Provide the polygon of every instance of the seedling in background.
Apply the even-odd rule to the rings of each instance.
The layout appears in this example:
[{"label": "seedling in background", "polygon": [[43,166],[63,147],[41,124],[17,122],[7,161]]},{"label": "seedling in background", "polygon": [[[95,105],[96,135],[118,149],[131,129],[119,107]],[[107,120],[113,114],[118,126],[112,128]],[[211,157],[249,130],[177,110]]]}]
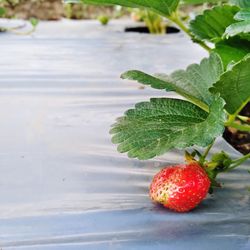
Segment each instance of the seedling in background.
[{"label": "seedling in background", "polygon": [[65,14],[66,18],[71,19],[72,17],[73,12],[72,8],[72,4],[65,4],[64,7]]},{"label": "seedling in background", "polygon": [[159,15],[154,12],[147,10],[136,9],[132,11],[131,15],[132,19],[136,21],[140,21],[144,22],[149,31],[149,33],[154,34],[162,34],[166,33],[167,23],[165,22],[163,17]]},{"label": "seedling in background", "polygon": [[98,17],[98,21],[104,26],[106,26],[109,22],[109,17],[105,15],[102,15]]},{"label": "seedling in background", "polygon": [[[177,166],[173,170],[175,175],[169,179],[163,176],[164,183],[159,185],[159,189],[154,189],[161,203],[165,206],[178,194],[178,190],[194,184],[196,180],[183,179],[182,171],[194,163],[204,170],[210,181],[210,193],[216,187],[222,186],[215,180],[219,174],[233,170],[250,157],[249,153],[238,159],[233,159],[224,152],[218,152],[210,158],[208,156],[216,138],[223,134],[225,127],[232,127],[239,130],[250,132],[249,117],[243,117],[238,114],[250,100],[250,26],[249,22],[250,10],[250,1],[244,0],[234,0],[229,4],[216,6],[206,10],[187,25],[182,22],[178,9],[180,0],[156,0],[152,1],[140,0],[83,0],[84,3],[103,4],[117,4],[132,8],[141,8],[152,11],[168,19],[174,23],[182,30],[196,43],[209,52],[210,56],[204,59],[198,64],[192,64],[184,70],[178,70],[169,75],[165,74],[150,75],[141,71],[131,70],[122,74],[122,78],[132,80],[165,91],[172,91],[185,98],[185,100],[168,98],[153,98],[146,102],[137,103],[134,108],[127,111],[124,116],[119,118],[111,129],[112,141],[118,145],[118,152],[127,153],[129,157],[145,160],[161,155],[172,149],[190,149],[185,154],[187,165],[181,167]],[[172,182],[176,178],[185,182],[182,187]],[[174,209],[178,210],[187,211],[195,207],[191,206],[187,209]],[[200,193],[196,194],[201,198],[195,206],[204,198]],[[176,185],[179,187],[174,192],[171,188]],[[181,199],[189,198],[188,192],[185,192],[186,196]],[[197,148],[206,148],[199,152]],[[189,147],[196,147],[192,151]],[[195,2],[187,0],[183,2]],[[202,2],[212,2],[210,1],[198,1]],[[243,123],[238,122],[243,119]]]},{"label": "seedling in background", "polygon": [[[0,31],[9,31],[19,35],[28,35],[34,33],[36,29],[38,24],[39,24],[39,20],[35,18],[30,18],[30,20],[29,21],[32,27],[29,31],[25,32],[21,32],[17,30],[24,27],[22,26],[24,25],[14,27],[12,28],[0,27]],[[2,2],[7,4],[10,8],[14,8],[18,3],[20,1],[2,1]],[[5,16],[7,13],[6,9],[2,7],[0,7],[0,17],[5,17]],[[0,2],[1,4],[1,0]]]},{"label": "seedling in background", "polygon": [[35,32],[37,27],[39,23],[39,20],[35,18],[31,18],[30,17],[29,22],[32,28],[30,30],[26,31],[18,31],[19,28],[23,28],[21,27],[9,28],[5,30],[8,31],[9,31],[15,34],[20,35],[29,35]]}]

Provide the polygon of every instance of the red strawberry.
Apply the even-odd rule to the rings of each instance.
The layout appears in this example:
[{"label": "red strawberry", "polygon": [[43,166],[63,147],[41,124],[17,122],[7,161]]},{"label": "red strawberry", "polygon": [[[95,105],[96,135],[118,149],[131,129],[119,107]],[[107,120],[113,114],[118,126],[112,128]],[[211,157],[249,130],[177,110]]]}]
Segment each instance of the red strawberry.
[{"label": "red strawberry", "polygon": [[210,180],[204,169],[196,162],[192,162],[187,165],[182,165],[170,166],[163,169],[157,174],[155,176],[151,184],[150,189],[150,196],[153,201],[163,204],[167,208],[174,210],[178,212],[186,212],[191,210],[197,206],[206,196],[209,190],[210,184]]}]

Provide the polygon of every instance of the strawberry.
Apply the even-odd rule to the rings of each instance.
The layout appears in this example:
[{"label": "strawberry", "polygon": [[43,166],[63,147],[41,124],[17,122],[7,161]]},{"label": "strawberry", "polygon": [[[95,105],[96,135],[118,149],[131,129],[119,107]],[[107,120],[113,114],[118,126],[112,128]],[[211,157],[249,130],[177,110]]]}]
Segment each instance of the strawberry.
[{"label": "strawberry", "polygon": [[205,170],[196,162],[192,162],[186,165],[182,165],[170,166],[163,169],[157,174],[155,176],[151,184],[150,189],[150,196],[153,201],[162,204],[167,208],[171,209],[178,212],[186,212],[191,210],[197,206],[206,196],[209,190],[211,182]]}]

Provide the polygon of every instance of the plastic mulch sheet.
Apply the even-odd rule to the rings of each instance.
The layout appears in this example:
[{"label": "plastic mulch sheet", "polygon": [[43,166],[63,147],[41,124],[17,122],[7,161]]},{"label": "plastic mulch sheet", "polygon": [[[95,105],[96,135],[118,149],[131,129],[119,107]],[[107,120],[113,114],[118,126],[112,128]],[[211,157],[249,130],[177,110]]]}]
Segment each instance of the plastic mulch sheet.
[{"label": "plastic mulch sheet", "polygon": [[[209,197],[198,208],[187,214],[176,214],[153,204],[148,197],[148,187],[153,175],[162,167],[168,164],[183,162],[182,152],[171,152],[150,161],[141,161],[130,159],[116,152],[116,148],[110,141],[109,128],[116,118],[137,102],[147,100],[151,97],[172,95],[148,88],[142,89],[137,83],[119,80],[120,73],[129,69],[140,69],[151,73],[158,72],[167,72],[184,67],[193,62],[197,62],[206,55],[202,49],[188,41],[184,34],[178,34],[166,36],[156,36],[122,33],[124,23],[115,21],[108,27],[103,28],[95,22],[71,22],[63,21],[56,23],[41,23],[37,32],[30,37],[13,35],[8,33],[0,34],[1,59],[0,64],[0,249],[58,249],[62,250],[89,249],[118,249],[217,250],[250,250],[250,208],[249,175],[246,170],[250,162],[230,174],[220,176],[225,188],[216,191],[214,195]],[[237,156],[236,152],[221,139],[217,143],[216,147]]]}]

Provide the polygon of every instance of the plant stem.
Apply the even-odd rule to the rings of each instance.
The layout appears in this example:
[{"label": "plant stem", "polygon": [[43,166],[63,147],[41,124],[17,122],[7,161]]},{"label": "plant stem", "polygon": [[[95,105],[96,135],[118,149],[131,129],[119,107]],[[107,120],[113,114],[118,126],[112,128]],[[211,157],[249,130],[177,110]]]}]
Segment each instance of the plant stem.
[{"label": "plant stem", "polygon": [[170,17],[167,18],[169,19],[177,25],[178,25],[179,28],[183,31],[189,36],[190,36],[192,40],[196,43],[197,43],[202,47],[209,52],[211,51],[211,48],[204,43],[203,41],[199,40],[196,38],[194,36],[190,31],[184,24],[179,17],[177,12],[173,13]]},{"label": "plant stem", "polygon": [[145,19],[144,21],[149,30],[149,31],[151,34],[155,34],[157,33],[154,28],[151,16],[149,11],[147,10],[145,10]]},{"label": "plant stem", "polygon": [[236,114],[231,115],[230,113],[228,119],[227,123],[229,124],[234,123],[235,120],[237,116],[237,114]]},{"label": "plant stem", "polygon": [[246,123],[249,123],[250,121],[250,117],[239,115],[238,114],[237,118]]},{"label": "plant stem", "polygon": [[229,171],[230,171],[234,169],[250,158],[250,153],[240,158],[233,161],[232,160],[233,165],[226,170]]},{"label": "plant stem", "polygon": [[230,127],[236,128],[237,129],[241,131],[243,131],[250,132],[250,125],[244,124],[240,124],[235,122],[235,121],[237,117],[245,122],[249,122],[250,119],[248,117],[240,116],[239,114],[242,109],[246,106],[249,101],[249,98],[248,100],[244,102],[238,110],[233,114],[228,114],[228,119],[225,123],[225,126]]},{"label": "plant stem", "polygon": [[207,156],[209,152],[213,146],[215,141],[215,138],[212,143],[207,147],[204,153],[200,158],[200,161],[199,161],[201,165],[203,165]]},{"label": "plant stem", "polygon": [[212,143],[208,146],[203,155],[203,156],[205,160],[207,156],[213,145],[214,145],[215,139],[214,139]]},{"label": "plant stem", "polygon": [[250,125],[247,125],[239,124],[235,122],[227,122],[226,121],[225,126],[230,127],[232,127],[241,131],[243,131],[250,132]]}]

